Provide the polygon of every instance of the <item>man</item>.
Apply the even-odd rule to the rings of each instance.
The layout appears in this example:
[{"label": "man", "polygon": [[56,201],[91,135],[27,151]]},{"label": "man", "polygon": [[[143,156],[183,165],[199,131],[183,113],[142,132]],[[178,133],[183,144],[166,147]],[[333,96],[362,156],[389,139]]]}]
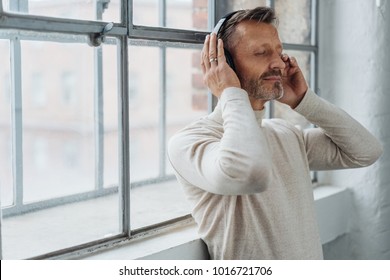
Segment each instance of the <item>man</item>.
[{"label": "man", "polygon": [[[343,111],[317,96],[308,86],[296,60],[282,53],[283,49],[274,24],[276,18],[271,8],[257,8],[252,10],[239,11],[227,19],[218,34],[223,40],[212,34],[206,37],[203,49],[201,66],[206,84],[219,101],[213,113],[184,128],[169,141],[169,158],[192,206],[192,214],[198,226],[200,235],[207,245],[212,259],[323,259],[323,254],[316,219],[310,170],[322,170],[361,167],[369,165],[376,161],[382,153],[381,145],[367,130]],[[283,120],[264,119],[264,104],[270,100],[276,100],[286,104],[318,127],[303,131]],[[224,46],[233,59],[235,71],[226,63]]]}]

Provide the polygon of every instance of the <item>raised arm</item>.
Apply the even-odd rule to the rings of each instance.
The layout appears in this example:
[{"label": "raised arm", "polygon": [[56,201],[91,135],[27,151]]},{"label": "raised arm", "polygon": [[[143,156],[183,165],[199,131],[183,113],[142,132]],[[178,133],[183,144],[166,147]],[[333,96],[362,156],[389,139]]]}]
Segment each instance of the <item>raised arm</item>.
[{"label": "raised arm", "polygon": [[318,128],[309,129],[305,131],[304,135],[310,168],[313,170],[323,170],[362,167],[367,166],[373,163],[379,158],[382,153],[382,147],[378,140],[365,128],[358,122],[345,112],[336,106],[317,96],[310,89],[302,101],[295,110],[306,117],[309,121],[318,126]]},{"label": "raised arm", "polygon": [[212,115],[187,127],[173,137],[169,143],[169,158],[178,176],[193,185],[212,193],[227,195],[239,195],[255,193],[264,190],[269,180],[271,171],[270,156],[267,146],[267,142],[258,124],[245,90],[236,88],[228,88],[222,94],[218,106]]},{"label": "raised arm", "polygon": [[293,109],[304,116],[312,123],[318,126],[318,128],[309,129],[304,132],[304,136],[310,169],[314,170],[322,170],[348,168],[361,167],[369,165],[376,161],[382,153],[382,149],[381,145],[375,137],[366,129],[344,111],[316,95],[307,87],[306,82],[295,58],[286,55],[282,55],[282,59],[286,64],[283,77],[283,85],[285,92],[284,96],[278,101],[289,105]]}]

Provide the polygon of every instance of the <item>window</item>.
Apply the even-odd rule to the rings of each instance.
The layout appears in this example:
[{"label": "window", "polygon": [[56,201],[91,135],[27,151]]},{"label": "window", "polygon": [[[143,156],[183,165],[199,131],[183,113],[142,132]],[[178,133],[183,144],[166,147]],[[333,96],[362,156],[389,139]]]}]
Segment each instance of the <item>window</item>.
[{"label": "window", "polygon": [[[136,0],[57,0],[1,0],[0,13],[7,14],[0,25],[0,77],[5,81],[0,94],[0,180],[2,215],[2,255],[3,259],[46,258],[61,258],[113,245],[119,241],[126,242],[149,231],[189,217],[189,208],[166,157],[167,140],[181,127],[206,114],[211,108],[211,99],[202,81],[199,59],[204,38],[219,17],[234,9],[249,8],[260,5],[274,5],[281,18],[290,13],[291,1],[276,1]],[[314,38],[315,0],[294,1],[295,23],[280,23],[281,35],[286,50],[298,58],[311,85],[315,87],[315,63],[317,51]],[[287,111],[275,104],[270,107],[270,116],[293,117],[284,115]]]},{"label": "window", "polygon": [[[252,8],[263,5],[270,6],[274,8],[278,17],[278,29],[280,38],[284,45],[284,51],[290,55],[296,57],[310,87],[316,89],[316,65],[317,51],[315,27],[316,17],[316,0],[300,0],[296,1],[280,0],[269,1],[265,0],[260,1],[250,0],[235,1],[230,0],[228,1],[218,1],[216,13],[220,17],[234,10],[241,9]],[[269,105],[268,116],[273,117],[282,118],[302,127],[307,127],[311,125],[302,117],[298,114],[290,110],[286,110],[286,106],[278,102],[271,102],[267,104]]]}]

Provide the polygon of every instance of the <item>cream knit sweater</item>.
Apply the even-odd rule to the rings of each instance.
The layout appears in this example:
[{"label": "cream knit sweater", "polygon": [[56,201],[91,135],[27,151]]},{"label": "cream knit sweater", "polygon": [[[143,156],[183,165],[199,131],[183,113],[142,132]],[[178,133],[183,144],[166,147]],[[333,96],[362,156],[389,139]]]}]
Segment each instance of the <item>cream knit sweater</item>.
[{"label": "cream knit sweater", "polygon": [[263,119],[264,111],[253,111],[246,92],[237,88],[229,88],[224,91],[214,112],[183,129],[171,138],[169,145],[169,158],[192,206],[192,214],[197,224],[200,236],[207,245],[212,259],[323,259],[322,249],[316,219],[310,170],[338,169],[367,166],[373,163],[382,153],[381,145],[367,130],[343,111],[309,91],[295,110],[318,127],[302,131],[285,121],[276,119]]}]

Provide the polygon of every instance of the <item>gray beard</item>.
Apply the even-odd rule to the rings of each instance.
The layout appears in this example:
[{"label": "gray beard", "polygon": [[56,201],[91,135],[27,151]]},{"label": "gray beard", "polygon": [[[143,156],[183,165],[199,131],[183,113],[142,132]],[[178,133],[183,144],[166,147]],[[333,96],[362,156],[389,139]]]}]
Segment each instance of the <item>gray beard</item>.
[{"label": "gray beard", "polygon": [[244,81],[242,86],[247,92],[249,96],[255,99],[268,100],[272,100],[279,99],[283,96],[284,92],[282,84],[278,81],[273,84],[268,83],[268,84],[262,83],[264,82],[260,79],[251,79],[253,80]]}]

